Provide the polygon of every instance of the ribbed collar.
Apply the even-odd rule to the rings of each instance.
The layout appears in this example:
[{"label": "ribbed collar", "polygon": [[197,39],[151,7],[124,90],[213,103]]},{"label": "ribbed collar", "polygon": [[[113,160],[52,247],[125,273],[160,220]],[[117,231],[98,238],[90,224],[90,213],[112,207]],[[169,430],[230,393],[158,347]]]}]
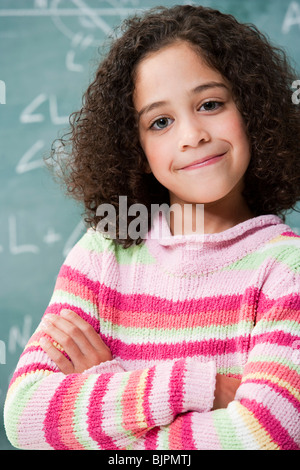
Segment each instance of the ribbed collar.
[{"label": "ribbed collar", "polygon": [[257,250],[267,242],[290,228],[282,222],[280,218],[274,215],[264,215],[250,219],[222,232],[211,234],[197,234],[178,236],[172,236],[168,224],[166,217],[160,213],[154,219],[152,228],[148,235],[147,244],[151,253],[156,259],[158,264],[167,272],[171,272],[176,275],[201,275],[221,268],[240,259],[248,254]]}]

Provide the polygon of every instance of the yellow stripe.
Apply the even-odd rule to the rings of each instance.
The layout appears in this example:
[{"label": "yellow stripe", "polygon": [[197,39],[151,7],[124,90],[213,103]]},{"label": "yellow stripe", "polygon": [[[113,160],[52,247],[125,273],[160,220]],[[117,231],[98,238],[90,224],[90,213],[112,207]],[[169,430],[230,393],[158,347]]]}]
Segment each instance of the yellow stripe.
[{"label": "yellow stripe", "polygon": [[140,428],[144,428],[147,427],[147,424],[143,409],[143,402],[145,391],[147,375],[148,375],[148,371],[147,369],[142,372],[142,373],[140,377],[140,381],[138,386],[137,389],[137,396],[136,417],[136,422]]},{"label": "yellow stripe", "polygon": [[266,450],[280,450],[279,446],[274,443],[270,435],[261,425],[257,419],[253,416],[252,412],[247,409],[241,404],[239,402],[235,402],[236,407],[238,412],[245,424],[247,428],[260,448]]},{"label": "yellow stripe", "polygon": [[272,375],[265,373],[261,373],[257,372],[255,373],[250,373],[244,376],[242,382],[249,379],[257,379],[255,380],[265,379],[271,382],[272,383],[276,384],[283,388],[287,389],[296,399],[300,400],[300,391],[294,387],[288,382],[281,379],[274,375]]},{"label": "yellow stripe", "polygon": [[53,371],[46,370],[42,369],[39,370],[33,371],[25,373],[17,377],[16,379],[9,388],[7,394],[7,398],[9,398],[14,392],[17,387],[18,389],[19,384],[25,380],[30,379],[31,376],[36,375],[34,376],[39,376],[41,373],[43,376],[47,376],[53,374]]},{"label": "yellow stripe", "polygon": [[274,238],[269,241],[269,244],[274,243],[276,243],[282,240],[285,240],[287,238],[291,238],[286,236],[280,235]]}]

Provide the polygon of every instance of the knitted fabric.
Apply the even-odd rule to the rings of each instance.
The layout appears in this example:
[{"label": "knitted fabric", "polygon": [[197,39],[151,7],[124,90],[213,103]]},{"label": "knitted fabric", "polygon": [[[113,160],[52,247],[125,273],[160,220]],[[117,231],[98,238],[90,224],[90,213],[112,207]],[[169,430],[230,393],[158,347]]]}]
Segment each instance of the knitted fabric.
[{"label": "knitted fabric", "polygon": [[[68,255],[59,273],[53,295],[45,313],[60,314],[61,309],[71,309],[91,324],[112,351],[113,360],[97,365],[81,374],[63,375],[38,344],[43,334],[39,325],[20,358],[8,390],[4,413],[6,432],[13,446],[26,449],[148,449],[152,450],[237,449],[300,449],[300,238],[276,216],[267,215],[251,219],[221,233],[178,237],[159,237],[159,220],[166,229],[166,220],[157,219],[145,243],[125,249],[90,228]],[[226,409],[212,410],[217,373],[241,379],[235,398]]]}]

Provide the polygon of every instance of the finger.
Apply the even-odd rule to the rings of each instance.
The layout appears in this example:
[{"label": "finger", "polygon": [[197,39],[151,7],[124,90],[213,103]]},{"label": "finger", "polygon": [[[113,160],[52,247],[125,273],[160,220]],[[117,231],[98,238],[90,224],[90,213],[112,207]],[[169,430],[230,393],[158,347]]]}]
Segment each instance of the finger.
[{"label": "finger", "polygon": [[39,343],[42,348],[47,354],[54,363],[55,363],[62,373],[66,374],[66,375],[71,373],[74,371],[74,367],[72,363],[52,344],[52,342],[45,337],[41,337]]},{"label": "finger", "polygon": [[80,348],[83,354],[87,355],[92,354],[96,351],[101,355],[103,361],[111,359],[111,352],[109,348],[105,343],[100,336],[90,324],[77,314],[73,311],[65,309],[61,311],[61,316],[73,325],[77,327],[83,333],[83,337],[78,336],[78,332],[74,331],[73,333],[75,338],[77,335],[78,341],[77,343]]},{"label": "finger", "polygon": [[93,363],[94,366],[97,363],[104,362],[113,358],[110,350],[103,341],[100,336],[89,323],[84,320],[73,311],[61,311],[61,316],[49,314],[45,316],[46,324],[47,322],[47,317],[51,322],[59,331],[55,331],[50,327],[46,327],[45,331],[51,336],[55,335],[56,340],[62,345],[69,356],[76,369],[84,363],[87,365]]},{"label": "finger", "polygon": [[82,352],[78,344],[78,338],[76,338],[76,333],[71,329],[72,325],[68,326],[66,321],[60,318],[56,315],[46,315],[42,322],[41,326],[44,331],[56,342],[60,344],[63,349],[67,354],[70,358],[73,364],[81,360],[82,358]]},{"label": "finger", "polygon": [[76,326],[80,329],[86,338],[88,338],[89,342],[94,348],[98,348],[102,344],[107,348],[106,344],[103,341],[100,336],[91,325],[80,316],[71,310],[64,309],[59,313],[62,317]]}]

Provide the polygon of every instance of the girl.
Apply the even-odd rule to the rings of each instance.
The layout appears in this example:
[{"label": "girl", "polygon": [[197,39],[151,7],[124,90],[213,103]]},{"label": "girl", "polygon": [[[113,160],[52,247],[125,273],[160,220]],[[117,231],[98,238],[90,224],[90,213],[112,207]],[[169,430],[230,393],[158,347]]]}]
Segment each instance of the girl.
[{"label": "girl", "polygon": [[[300,239],[284,222],[284,213],[295,206],[300,197],[300,152],[297,138],[300,134],[299,108],[291,102],[291,87],[294,77],[283,52],[273,47],[254,26],[240,24],[231,16],[204,7],[178,6],[170,9],[161,8],[124,22],[122,36],[115,40],[86,93],[82,109],[74,115],[69,140],[63,139],[62,175],[72,196],[84,202],[89,230],[71,251],[60,271],[53,295],[43,320],[22,354],[9,388],[5,406],[5,425],[10,443],[19,448],[46,449],[300,449],[299,324],[300,302]],[[148,209],[147,233],[135,238],[131,232],[121,233],[122,213],[117,213],[120,196],[126,196],[128,208],[137,203]],[[183,225],[177,226],[174,218],[157,213],[151,226],[151,206],[166,204],[184,209],[188,204],[192,211],[184,211]],[[115,238],[96,229],[105,216],[98,209],[107,203],[116,210]],[[187,222],[194,224],[197,204],[204,206],[204,233],[187,233]],[[133,218],[126,214],[128,228]]]}]

